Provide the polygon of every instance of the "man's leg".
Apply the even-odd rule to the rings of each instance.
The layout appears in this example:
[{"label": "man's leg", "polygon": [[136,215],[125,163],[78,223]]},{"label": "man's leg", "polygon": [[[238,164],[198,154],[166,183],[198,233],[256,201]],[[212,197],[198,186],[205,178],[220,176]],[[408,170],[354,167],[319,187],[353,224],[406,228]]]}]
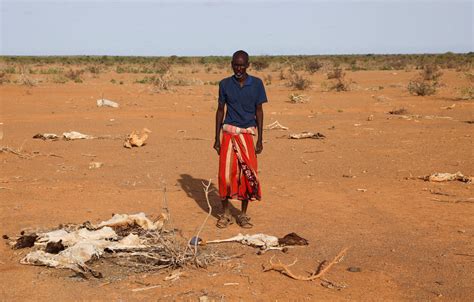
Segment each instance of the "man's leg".
[{"label": "man's leg", "polygon": [[222,204],[223,212],[224,215],[230,217],[231,215],[229,205],[229,201],[227,198],[223,200],[221,200]]},{"label": "man's leg", "polygon": [[228,198],[221,200],[222,204],[223,212],[224,213],[219,215],[219,218],[216,224],[217,227],[221,228],[225,228],[229,225],[233,223],[231,213],[230,214],[229,202]]},{"label": "man's leg", "polygon": [[245,215],[246,215],[247,211],[248,204],[248,200],[242,200],[241,209],[242,214]]},{"label": "man's leg", "polygon": [[243,228],[252,228],[253,226],[250,222],[250,218],[251,217],[247,216],[247,210],[249,201],[246,199],[247,200],[242,200],[241,210],[241,214],[237,217],[237,223]]}]

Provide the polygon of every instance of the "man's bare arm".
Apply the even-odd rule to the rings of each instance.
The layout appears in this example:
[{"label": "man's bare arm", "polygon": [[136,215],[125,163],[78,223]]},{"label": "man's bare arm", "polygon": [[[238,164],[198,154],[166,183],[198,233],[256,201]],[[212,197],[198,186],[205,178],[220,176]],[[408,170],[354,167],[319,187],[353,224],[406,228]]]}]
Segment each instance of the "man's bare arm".
[{"label": "man's bare arm", "polygon": [[218,105],[216,112],[215,136],[215,140],[214,147],[218,154],[220,154],[220,133],[224,116],[224,112],[225,104],[219,102]]},{"label": "man's bare arm", "polygon": [[257,124],[258,136],[255,150],[256,154],[260,154],[263,150],[263,120],[264,116],[263,112],[263,108],[262,104],[258,104],[256,110],[256,118]]}]

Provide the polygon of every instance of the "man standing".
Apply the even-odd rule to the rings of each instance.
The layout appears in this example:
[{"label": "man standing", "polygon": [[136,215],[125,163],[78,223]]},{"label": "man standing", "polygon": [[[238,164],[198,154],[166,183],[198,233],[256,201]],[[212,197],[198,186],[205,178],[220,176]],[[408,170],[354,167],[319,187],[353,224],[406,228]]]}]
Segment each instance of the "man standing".
[{"label": "man standing", "polygon": [[[217,222],[217,227],[224,228],[233,222],[229,207],[229,199],[237,199],[241,201],[241,213],[236,220],[239,226],[246,228],[251,228],[250,218],[247,214],[248,201],[261,200],[261,191],[260,184],[257,174],[257,159],[256,154],[260,154],[263,149],[262,137],[263,131],[263,111],[262,104],[268,101],[262,80],[247,74],[246,70],[249,66],[249,56],[245,51],[239,50],[233,54],[231,63],[234,75],[224,79],[219,84],[218,108],[216,114],[215,142],[213,147],[219,155],[219,194],[222,200],[223,212]],[[253,136],[257,135],[257,141],[254,148]],[[221,129],[222,131],[222,143],[221,140]],[[226,107],[225,120],[224,111]]]}]

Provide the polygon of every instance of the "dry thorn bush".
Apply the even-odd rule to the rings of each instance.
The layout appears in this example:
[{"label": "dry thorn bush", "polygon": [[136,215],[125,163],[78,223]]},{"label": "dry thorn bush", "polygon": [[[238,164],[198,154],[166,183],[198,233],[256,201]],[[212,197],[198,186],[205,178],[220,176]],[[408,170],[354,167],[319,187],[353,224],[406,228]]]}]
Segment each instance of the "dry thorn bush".
[{"label": "dry thorn bush", "polygon": [[287,86],[297,90],[305,90],[309,88],[311,84],[311,81],[307,79],[302,75],[298,74],[298,73],[294,71],[292,72],[291,72],[288,79]]},{"label": "dry thorn bush", "polygon": [[264,81],[265,85],[271,85],[272,81],[272,77],[271,74],[268,74],[264,76]]},{"label": "dry thorn bush", "polygon": [[425,65],[422,70],[417,77],[409,82],[407,88],[410,93],[414,95],[421,96],[426,96],[435,94],[437,89],[440,85],[439,80],[443,73],[440,71],[438,66],[434,65]]},{"label": "dry thorn bush", "polygon": [[4,72],[0,72],[0,84],[9,83],[10,81],[8,74],[7,74]]},{"label": "dry thorn bush", "polygon": [[340,68],[334,68],[332,71],[328,72],[327,77],[329,79],[336,80],[329,86],[329,90],[334,90],[338,92],[345,91],[349,91],[350,87],[349,83],[345,79],[345,72]]},{"label": "dry thorn bush", "polygon": [[323,64],[321,63],[317,60],[312,60],[305,63],[305,69],[311,74],[313,74],[318,71],[322,68]]},{"label": "dry thorn bush", "polygon": [[71,69],[64,74],[64,75],[66,78],[71,80],[75,82],[76,83],[82,83],[83,81],[81,77],[81,76],[84,72],[84,70],[83,69],[77,70],[73,70]]},{"label": "dry thorn bush", "polygon": [[333,68],[333,70],[329,71],[327,74],[327,79],[339,79],[344,78],[345,74],[341,68]]}]

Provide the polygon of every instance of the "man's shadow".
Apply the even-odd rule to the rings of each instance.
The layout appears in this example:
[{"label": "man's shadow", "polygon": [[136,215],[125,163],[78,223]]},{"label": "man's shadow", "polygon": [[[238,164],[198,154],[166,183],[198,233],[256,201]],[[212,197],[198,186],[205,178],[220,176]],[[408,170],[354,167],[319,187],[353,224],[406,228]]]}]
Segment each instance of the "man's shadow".
[{"label": "man's shadow", "polygon": [[[178,182],[182,188],[186,193],[188,197],[192,198],[199,206],[204,212],[208,213],[209,211],[205,195],[203,183],[206,184],[210,181],[208,180],[195,178],[188,174],[181,174]],[[218,194],[218,189],[213,182],[209,188],[209,202],[212,208],[212,215],[218,219],[218,214],[222,214],[222,206],[220,198]],[[232,214],[234,215],[240,211],[237,209],[229,202],[229,208]]]}]

